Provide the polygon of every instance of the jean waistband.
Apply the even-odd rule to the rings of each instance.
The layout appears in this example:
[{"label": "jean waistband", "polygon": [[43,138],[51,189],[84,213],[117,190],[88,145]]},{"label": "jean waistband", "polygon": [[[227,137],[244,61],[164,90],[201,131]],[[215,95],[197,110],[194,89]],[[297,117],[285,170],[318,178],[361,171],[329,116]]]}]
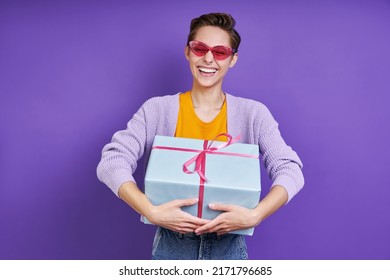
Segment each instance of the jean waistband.
[{"label": "jean waistband", "polygon": [[211,239],[220,240],[227,234],[219,235],[215,234],[217,233],[204,233],[206,234],[197,235],[193,232],[185,233],[185,234],[173,231],[172,232],[176,235],[181,239],[182,239],[185,237],[193,239],[205,239],[203,240]]}]

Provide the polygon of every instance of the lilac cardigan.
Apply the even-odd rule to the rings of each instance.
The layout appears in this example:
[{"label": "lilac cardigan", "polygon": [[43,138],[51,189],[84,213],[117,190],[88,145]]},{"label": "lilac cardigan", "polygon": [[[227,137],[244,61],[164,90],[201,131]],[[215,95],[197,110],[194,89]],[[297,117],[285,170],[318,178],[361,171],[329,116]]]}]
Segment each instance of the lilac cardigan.
[{"label": "lilac cardigan", "polygon": [[[145,153],[148,160],[155,135],[174,136],[179,110],[179,93],[172,95],[152,98],[146,101],[127,124],[127,129],[116,132],[113,136],[112,142],[104,146],[101,160],[97,168],[97,176],[104,183],[117,195],[119,187],[126,181],[135,181],[132,175],[137,167],[137,162]],[[265,105],[259,102],[226,94],[227,106],[228,133],[234,136],[241,135],[240,143],[258,144],[268,174],[273,182],[272,186],[279,185],[285,188],[288,194],[288,202],[292,199],[294,195],[298,193],[305,183],[301,169],[302,163],[297,154],[285,143],[278,129],[278,125]]]}]

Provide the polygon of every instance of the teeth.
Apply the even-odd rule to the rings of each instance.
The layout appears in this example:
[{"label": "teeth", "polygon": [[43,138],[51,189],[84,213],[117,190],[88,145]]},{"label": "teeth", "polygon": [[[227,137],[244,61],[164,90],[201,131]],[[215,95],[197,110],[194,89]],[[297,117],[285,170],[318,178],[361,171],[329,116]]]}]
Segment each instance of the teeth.
[{"label": "teeth", "polygon": [[200,71],[208,73],[215,73],[216,71],[216,69],[204,68],[199,68]]}]

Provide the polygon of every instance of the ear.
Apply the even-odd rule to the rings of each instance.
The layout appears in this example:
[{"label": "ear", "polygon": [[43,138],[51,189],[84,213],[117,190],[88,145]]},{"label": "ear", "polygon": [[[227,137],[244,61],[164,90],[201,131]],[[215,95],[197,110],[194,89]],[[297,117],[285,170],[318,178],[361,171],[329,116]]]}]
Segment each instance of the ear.
[{"label": "ear", "polygon": [[238,59],[238,53],[235,53],[233,56],[233,57],[230,63],[229,68],[235,67],[234,66],[236,63]]},{"label": "ear", "polygon": [[184,50],[185,56],[188,61],[189,61],[189,54],[190,50],[188,46],[186,46]]}]

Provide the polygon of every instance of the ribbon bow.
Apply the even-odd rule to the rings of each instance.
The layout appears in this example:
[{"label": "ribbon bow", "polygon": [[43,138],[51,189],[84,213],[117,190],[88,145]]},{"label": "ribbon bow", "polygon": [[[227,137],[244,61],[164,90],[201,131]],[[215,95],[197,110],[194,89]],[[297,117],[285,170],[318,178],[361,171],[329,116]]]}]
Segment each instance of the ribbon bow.
[{"label": "ribbon bow", "polygon": [[[218,134],[210,143],[208,146],[208,140],[205,140],[203,146],[203,150],[192,158],[185,162],[183,166],[183,171],[188,174],[192,174],[196,172],[204,182],[208,182],[204,174],[205,170],[205,158],[206,154],[213,154],[214,152],[226,147],[237,142],[240,138],[240,136],[238,136],[234,138],[229,134],[225,133]],[[228,139],[228,141],[222,144],[215,147],[211,147],[216,139],[221,136],[226,136]],[[195,162],[195,168],[192,172],[187,168],[193,163]]]}]

